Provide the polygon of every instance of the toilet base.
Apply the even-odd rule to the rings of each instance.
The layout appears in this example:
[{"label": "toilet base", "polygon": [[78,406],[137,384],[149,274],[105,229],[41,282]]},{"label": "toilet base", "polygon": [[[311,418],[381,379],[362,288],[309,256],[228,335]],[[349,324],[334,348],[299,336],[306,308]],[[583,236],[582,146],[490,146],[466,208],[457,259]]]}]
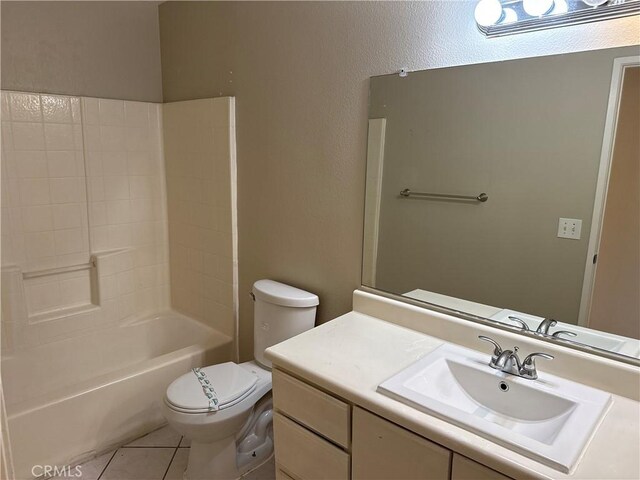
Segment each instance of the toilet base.
[{"label": "toilet base", "polygon": [[[260,459],[258,464],[252,464],[250,468],[244,468],[243,471],[237,469],[233,452],[220,452],[214,465],[214,460],[211,456],[211,444],[200,444],[205,446],[206,455],[196,454],[192,464],[191,451],[189,455],[189,463],[187,468],[183,474],[183,480],[213,480],[211,479],[237,480],[268,463],[273,457],[273,448],[271,448],[270,454],[264,458]],[[231,459],[231,462],[225,462],[221,455],[226,455],[226,459]],[[211,462],[201,460],[209,458]]]},{"label": "toilet base", "polygon": [[185,472],[185,478],[189,480],[209,480],[213,479],[228,480],[238,479],[241,475],[236,466],[236,445],[234,437],[229,437],[212,443],[198,443],[192,441],[190,449],[187,468]]},{"label": "toilet base", "polygon": [[184,480],[235,480],[258,468],[273,456],[272,411],[272,402],[270,395],[261,400],[256,406],[254,414],[242,429],[238,437],[233,436],[209,443],[203,443],[192,440],[189,454],[187,470],[184,475]]}]

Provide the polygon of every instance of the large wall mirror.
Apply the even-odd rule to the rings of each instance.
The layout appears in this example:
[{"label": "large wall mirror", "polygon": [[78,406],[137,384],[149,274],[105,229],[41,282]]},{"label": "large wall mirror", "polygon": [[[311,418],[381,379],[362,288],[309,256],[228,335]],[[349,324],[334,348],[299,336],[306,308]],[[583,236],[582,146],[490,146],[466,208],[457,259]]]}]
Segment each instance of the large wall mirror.
[{"label": "large wall mirror", "polygon": [[365,286],[470,315],[561,342],[594,348],[637,359],[640,353],[640,47],[636,46],[438,69],[373,77],[370,82],[370,96],[363,278]]}]

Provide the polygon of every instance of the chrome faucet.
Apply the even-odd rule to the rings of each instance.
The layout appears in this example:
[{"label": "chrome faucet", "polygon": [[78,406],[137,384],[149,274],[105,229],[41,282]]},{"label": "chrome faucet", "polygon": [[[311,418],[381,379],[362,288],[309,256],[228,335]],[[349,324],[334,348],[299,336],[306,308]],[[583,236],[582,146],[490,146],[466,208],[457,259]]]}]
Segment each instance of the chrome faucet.
[{"label": "chrome faucet", "polygon": [[[545,318],[539,325],[536,330],[536,333],[541,334],[545,336],[549,336],[550,334],[549,329],[557,325],[557,321],[553,319]],[[570,331],[563,330],[554,332],[551,336],[555,338],[561,338],[562,334],[568,337],[576,337],[577,335],[576,333]]]},{"label": "chrome faucet", "polygon": [[554,356],[544,353],[538,352],[530,354],[521,362],[517,354],[518,350],[517,346],[512,350],[503,350],[497,342],[489,337],[483,336],[477,337],[482,340],[490,343],[495,347],[490,361],[489,366],[500,371],[527,379],[534,380],[538,378],[535,359],[539,357],[551,360]]},{"label": "chrome faucet", "polygon": [[540,333],[544,335],[549,335],[549,329],[557,324],[557,321],[553,319],[547,318],[545,318],[539,325],[536,330],[537,333]]},{"label": "chrome faucet", "polygon": [[512,350],[503,350],[494,363],[493,368],[497,369],[503,372],[508,373],[515,375],[519,375],[522,365],[519,358],[517,354],[518,348],[517,346]]}]

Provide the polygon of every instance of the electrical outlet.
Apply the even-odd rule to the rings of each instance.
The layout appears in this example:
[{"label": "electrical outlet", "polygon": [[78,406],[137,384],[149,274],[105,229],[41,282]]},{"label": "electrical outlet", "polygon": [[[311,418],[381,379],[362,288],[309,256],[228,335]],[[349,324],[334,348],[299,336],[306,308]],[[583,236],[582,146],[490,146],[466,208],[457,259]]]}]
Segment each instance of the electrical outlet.
[{"label": "electrical outlet", "polygon": [[558,230],[557,237],[578,240],[581,238],[581,233],[582,219],[559,218]]}]

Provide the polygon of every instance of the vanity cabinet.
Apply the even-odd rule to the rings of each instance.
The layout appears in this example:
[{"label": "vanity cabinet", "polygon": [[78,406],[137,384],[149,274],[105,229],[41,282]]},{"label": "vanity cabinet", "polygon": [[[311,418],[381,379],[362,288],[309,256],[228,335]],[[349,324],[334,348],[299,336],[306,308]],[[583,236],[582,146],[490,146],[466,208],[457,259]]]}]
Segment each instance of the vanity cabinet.
[{"label": "vanity cabinet", "polygon": [[453,454],[452,471],[451,480],[511,480],[510,478],[496,471],[482,465],[458,454]]},{"label": "vanity cabinet", "polygon": [[276,412],[274,416],[274,429],[276,445],[276,461],[279,467],[297,478],[304,479],[321,479],[331,480],[348,479],[350,461],[349,454],[281,414]]},{"label": "vanity cabinet", "polygon": [[278,370],[273,370],[272,383],[275,408],[302,425],[344,448],[348,448],[350,443],[351,425],[351,405],[336,398]]},{"label": "vanity cabinet", "polygon": [[468,459],[376,415],[274,368],[273,373],[274,430],[275,444],[276,480],[388,480],[393,479],[414,480],[511,480],[510,478]]},{"label": "vanity cabinet", "polygon": [[353,421],[352,467],[352,480],[387,480],[397,478],[405,480],[450,480],[450,463],[452,452],[442,447],[362,409],[354,406]]},{"label": "vanity cabinet", "polygon": [[273,424],[274,430],[277,479],[285,480],[292,478],[302,480],[348,480],[350,476],[351,405],[308,384],[278,370],[274,369],[272,373],[273,399],[275,412]]}]

